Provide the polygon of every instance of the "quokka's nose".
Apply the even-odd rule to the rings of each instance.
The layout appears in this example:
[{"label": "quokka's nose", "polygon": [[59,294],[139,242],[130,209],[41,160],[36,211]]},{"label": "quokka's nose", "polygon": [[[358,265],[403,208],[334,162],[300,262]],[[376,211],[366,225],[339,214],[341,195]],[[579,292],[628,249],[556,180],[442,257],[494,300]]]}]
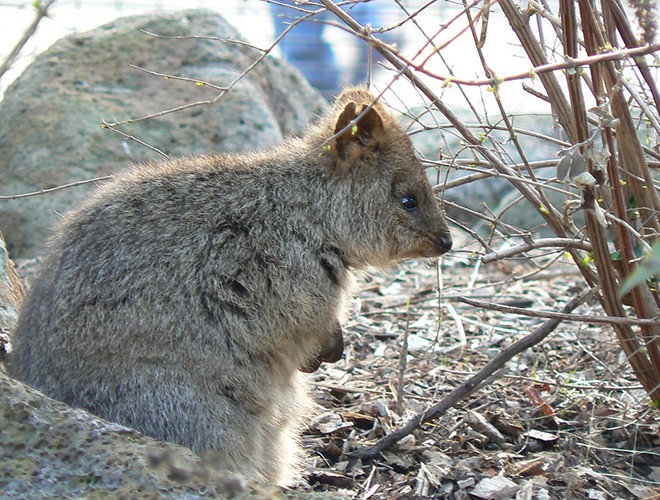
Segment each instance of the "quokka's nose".
[{"label": "quokka's nose", "polygon": [[443,253],[449,252],[450,251],[452,247],[453,241],[450,234],[449,233],[445,233],[440,236],[437,241],[438,247],[442,252]]}]

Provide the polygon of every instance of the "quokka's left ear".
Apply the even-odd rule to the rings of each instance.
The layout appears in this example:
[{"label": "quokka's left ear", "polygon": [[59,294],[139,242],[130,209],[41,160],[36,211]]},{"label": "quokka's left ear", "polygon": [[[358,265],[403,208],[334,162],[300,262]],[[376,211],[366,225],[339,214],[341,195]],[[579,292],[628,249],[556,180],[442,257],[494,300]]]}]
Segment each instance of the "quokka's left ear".
[{"label": "quokka's left ear", "polygon": [[374,150],[384,145],[386,133],[382,118],[376,110],[369,106],[363,104],[359,109],[355,102],[349,102],[339,116],[337,120],[334,132],[336,136],[332,144],[332,151],[337,160],[338,165],[342,170],[359,158],[366,149]]}]

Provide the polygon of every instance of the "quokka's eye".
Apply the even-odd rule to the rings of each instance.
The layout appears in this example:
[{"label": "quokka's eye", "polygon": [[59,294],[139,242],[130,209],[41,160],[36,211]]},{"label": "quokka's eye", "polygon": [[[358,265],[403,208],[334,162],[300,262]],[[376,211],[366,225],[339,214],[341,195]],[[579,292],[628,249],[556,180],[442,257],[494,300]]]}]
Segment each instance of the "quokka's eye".
[{"label": "quokka's eye", "polygon": [[409,212],[413,212],[417,210],[418,206],[416,197],[413,195],[406,195],[401,198],[401,203],[405,210]]}]

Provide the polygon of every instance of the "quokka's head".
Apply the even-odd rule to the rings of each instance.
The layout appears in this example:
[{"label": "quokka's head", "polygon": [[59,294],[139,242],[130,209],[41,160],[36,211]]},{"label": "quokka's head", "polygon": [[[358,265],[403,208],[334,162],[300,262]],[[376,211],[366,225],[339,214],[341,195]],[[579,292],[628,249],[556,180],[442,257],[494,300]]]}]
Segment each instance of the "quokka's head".
[{"label": "quokka's head", "polygon": [[336,208],[338,214],[346,214],[347,229],[346,238],[351,239],[349,260],[356,260],[355,265],[385,266],[394,261],[411,258],[431,258],[440,256],[451,249],[452,241],[441,206],[434,194],[422,164],[415,152],[411,142],[398,120],[366,89],[358,87],[346,90],[338,98],[330,115],[334,128],[330,144],[325,146],[325,152],[329,157],[343,192],[339,202],[350,205]]}]

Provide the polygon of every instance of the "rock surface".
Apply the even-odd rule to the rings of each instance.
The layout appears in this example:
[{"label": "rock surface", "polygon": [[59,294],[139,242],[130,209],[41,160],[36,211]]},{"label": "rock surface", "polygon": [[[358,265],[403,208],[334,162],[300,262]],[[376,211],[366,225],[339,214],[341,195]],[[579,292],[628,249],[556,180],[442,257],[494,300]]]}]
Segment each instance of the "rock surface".
[{"label": "rock surface", "polygon": [[[36,59],[7,91],[0,107],[0,184],[4,195],[30,192],[112,173],[132,163],[161,157],[156,151],[102,127],[102,123],[135,119],[192,103],[216,100],[222,91],[211,86],[232,88],[212,104],[195,106],[144,121],[139,121],[117,127],[122,133],[136,138],[170,156],[192,153],[234,152],[260,148],[281,142],[283,136],[302,133],[306,124],[320,112],[324,102],[296,70],[269,56],[232,86],[241,74],[263,55],[260,51],[228,40],[240,40],[241,36],[218,14],[205,10],[187,10],[123,18],[89,32],[65,37]],[[55,218],[89,193],[91,185],[58,191],[40,196],[0,202],[0,227],[14,256],[28,257],[39,253]],[[187,78],[191,81],[160,77],[135,69],[131,65],[163,74]]]},{"label": "rock surface", "polygon": [[0,371],[0,481],[0,495],[4,498],[204,498],[246,497],[271,498],[276,490],[265,486],[248,487],[240,477],[217,469],[186,448],[156,441],[127,428],[100,419],[82,410],[72,409],[8,377]]}]

